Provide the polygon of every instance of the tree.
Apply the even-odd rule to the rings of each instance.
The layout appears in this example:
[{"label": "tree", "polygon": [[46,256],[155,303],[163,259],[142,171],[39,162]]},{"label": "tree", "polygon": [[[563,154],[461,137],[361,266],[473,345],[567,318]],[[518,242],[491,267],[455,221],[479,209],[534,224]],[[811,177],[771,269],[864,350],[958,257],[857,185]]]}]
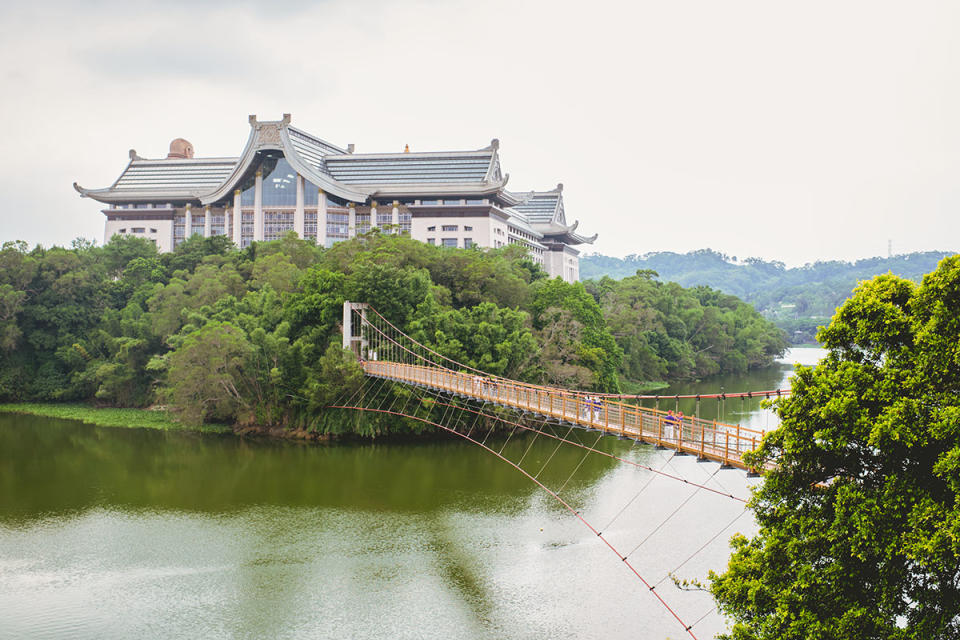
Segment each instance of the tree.
[{"label": "tree", "polygon": [[532,304],[534,329],[541,331],[558,321],[558,311],[569,311],[569,318],[564,317],[563,324],[573,320],[578,327],[576,341],[572,347],[577,356],[565,364],[589,368],[596,376],[593,388],[604,391],[619,391],[618,369],[621,363],[623,353],[611,334],[604,319],[602,311],[595,299],[589,294],[581,283],[570,284],[556,277],[552,280],[540,280],[535,285]]},{"label": "tree", "polygon": [[168,398],[185,423],[198,424],[206,420],[234,420],[241,409],[249,406],[245,369],[254,349],[241,329],[229,323],[211,323],[187,336],[182,345],[169,355],[168,380]]},{"label": "tree", "polygon": [[960,637],[960,255],[946,258],[918,285],[888,274],[861,284],[819,336],[830,353],[816,368],[799,368],[792,381],[793,395],[777,406],[783,425],[765,438],[759,450],[745,457],[756,465],[772,459],[776,465],[750,503],[761,529],[752,540],[736,535],[728,568],[722,575],[711,574],[711,589],[721,609],[736,621],[729,637],[737,640],[883,638],[936,640]]}]

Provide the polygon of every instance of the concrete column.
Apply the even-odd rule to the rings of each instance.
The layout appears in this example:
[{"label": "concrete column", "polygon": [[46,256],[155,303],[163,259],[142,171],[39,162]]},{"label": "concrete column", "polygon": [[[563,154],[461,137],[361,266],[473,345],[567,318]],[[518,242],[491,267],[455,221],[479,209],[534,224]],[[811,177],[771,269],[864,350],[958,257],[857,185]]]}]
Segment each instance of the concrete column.
[{"label": "concrete column", "polygon": [[399,223],[400,225],[399,214],[399,201],[394,200],[392,204],[392,225],[394,225],[395,229],[394,233],[400,235]]},{"label": "concrete column", "polygon": [[212,233],[212,229],[211,208],[209,204],[205,206],[204,213],[204,237],[211,237]]},{"label": "concrete column", "polygon": [[305,236],[304,194],[304,180],[302,176],[297,173],[296,180],[296,206],[294,216],[294,230],[302,240]]},{"label": "concrete column", "polygon": [[371,204],[370,216],[370,220],[371,230],[378,227],[377,215],[377,208],[378,202],[374,200]]},{"label": "concrete column", "polygon": [[348,238],[356,237],[356,214],[355,203],[351,202],[348,205]]},{"label": "concrete column", "polygon": [[264,241],[264,218],[262,206],[262,189],[263,179],[262,170],[256,171],[255,186],[254,213],[254,220],[253,241]]},{"label": "concrete column", "polygon": [[241,195],[241,189],[236,189],[234,193],[233,224],[233,235],[232,239],[238,248],[241,248],[242,238],[242,218]]},{"label": "concrete column", "polygon": [[316,236],[316,243],[322,247],[326,247],[327,235],[327,200],[325,192],[321,189],[318,189],[317,231]]},{"label": "concrete column", "polygon": [[185,204],[185,224],[184,239],[188,239],[192,234],[192,208],[190,203]]},{"label": "concrete column", "polygon": [[352,340],[352,307],[351,302],[345,301],[343,305],[342,324],[342,348],[346,350],[351,348]]}]

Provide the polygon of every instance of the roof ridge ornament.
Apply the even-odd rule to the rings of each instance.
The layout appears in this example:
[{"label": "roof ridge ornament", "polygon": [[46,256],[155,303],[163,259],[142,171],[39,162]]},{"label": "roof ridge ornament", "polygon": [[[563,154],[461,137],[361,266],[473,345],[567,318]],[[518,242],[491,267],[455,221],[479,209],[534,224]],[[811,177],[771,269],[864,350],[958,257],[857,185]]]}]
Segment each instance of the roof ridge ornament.
[{"label": "roof ridge ornament", "polygon": [[135,149],[130,149],[128,152],[129,158],[131,161],[136,160],[141,160],[144,159],[140,157],[137,153]]},{"label": "roof ridge ornament", "polygon": [[564,187],[563,183],[558,183],[554,191],[563,193],[562,192]]}]

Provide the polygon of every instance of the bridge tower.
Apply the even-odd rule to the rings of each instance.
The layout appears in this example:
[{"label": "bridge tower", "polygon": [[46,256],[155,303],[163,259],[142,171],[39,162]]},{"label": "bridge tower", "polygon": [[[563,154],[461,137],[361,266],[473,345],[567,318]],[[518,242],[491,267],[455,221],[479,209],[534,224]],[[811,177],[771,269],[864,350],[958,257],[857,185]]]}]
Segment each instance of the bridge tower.
[{"label": "bridge tower", "polygon": [[[367,309],[369,305],[365,303],[355,303],[345,300],[343,307],[342,332],[343,330],[342,344],[343,348],[351,350],[358,358],[367,358],[368,339],[363,328],[367,321]],[[354,323],[354,311],[359,314],[360,323]]]}]

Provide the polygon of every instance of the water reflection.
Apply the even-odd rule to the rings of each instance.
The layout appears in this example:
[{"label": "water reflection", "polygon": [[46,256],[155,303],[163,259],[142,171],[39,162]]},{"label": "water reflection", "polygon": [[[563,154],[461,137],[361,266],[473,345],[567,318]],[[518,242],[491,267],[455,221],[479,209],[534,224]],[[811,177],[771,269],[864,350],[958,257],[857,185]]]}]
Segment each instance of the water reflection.
[{"label": "water reflection", "polygon": [[[683,631],[595,535],[515,470],[472,445],[457,441],[321,446],[243,440],[225,436],[98,428],[73,422],[0,415],[0,612],[0,638],[230,637],[235,638],[584,638],[683,637]],[[755,524],[745,516],[677,571],[678,564],[743,512],[742,504],[644,470],[524,434],[493,444],[563,495],[649,578],[685,619],[695,620],[713,608],[709,595],[678,591],[666,577],[673,570],[681,577],[700,578],[726,564],[728,537],[735,531],[751,533]],[[610,437],[573,429],[568,435],[626,458],[723,491],[745,497],[754,481],[738,471]],[[722,381],[728,391],[782,385],[789,371],[787,367]],[[724,629],[723,619],[713,613],[696,627],[701,638]],[[676,388],[675,394],[710,390],[707,383]]]},{"label": "water reflection", "polygon": [[663,410],[679,410],[688,415],[697,415],[701,418],[768,431],[776,427],[778,421],[773,411],[763,407],[764,398],[701,399],[699,403],[694,399],[682,399],[678,401],[669,396],[678,395],[707,395],[756,391],[771,391],[790,388],[789,380],[795,364],[813,366],[827,353],[824,348],[792,348],[773,366],[739,375],[716,376],[700,381],[674,384],[663,391],[659,402],[647,400],[642,404],[649,407],[659,406]]}]

